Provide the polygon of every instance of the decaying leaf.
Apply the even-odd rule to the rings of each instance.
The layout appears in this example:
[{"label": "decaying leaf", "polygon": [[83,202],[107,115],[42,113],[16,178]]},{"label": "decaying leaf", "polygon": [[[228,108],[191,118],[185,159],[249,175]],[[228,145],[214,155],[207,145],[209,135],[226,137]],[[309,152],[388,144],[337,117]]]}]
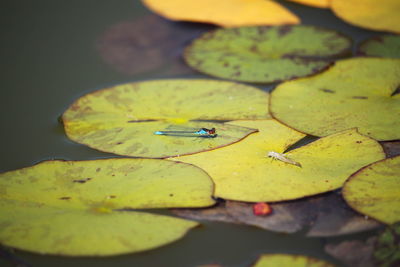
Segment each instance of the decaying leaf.
[{"label": "decaying leaf", "polygon": [[172,159],[193,164],[202,168],[211,176],[216,186],[214,196],[225,199],[249,202],[274,202],[299,198],[330,191],[340,188],[346,179],[353,173],[362,167],[385,157],[382,147],[375,141],[358,133],[355,129],[345,131],[322,138],[312,143],[286,153],[285,157],[299,163],[301,167],[275,159],[268,158],[267,154],[271,151],[282,153],[291,145],[303,137],[304,135],[273,120],[259,120],[257,121],[239,121],[228,123],[230,124],[259,129],[259,133],[254,133],[238,143],[205,153],[200,153],[192,155],[177,157]]},{"label": "decaying leaf", "polygon": [[329,8],[330,6],[330,1],[332,0],[287,0],[289,1],[314,7],[323,8]]},{"label": "decaying leaf", "polygon": [[334,267],[336,266],[325,261],[307,256],[300,255],[280,254],[262,254],[257,261],[252,267],[274,267],[279,266],[302,267]]},{"label": "decaying leaf", "polygon": [[240,224],[237,220],[231,216],[226,207],[228,202],[223,201],[219,201],[215,206],[195,209],[185,208],[175,209],[171,209],[172,213],[181,217],[190,219],[203,221],[204,220],[209,221],[226,222],[231,223],[235,223]]},{"label": "decaying leaf", "polygon": [[174,209],[173,213],[179,216],[190,219],[199,220],[218,221],[256,226],[263,229],[276,232],[288,233],[305,232],[307,236],[318,237],[323,237],[336,236],[360,232],[373,229],[381,225],[374,220],[358,214],[345,204],[340,195],[334,192],[316,196],[293,201],[289,201],[269,204],[274,212],[266,216],[255,216],[253,212],[253,204],[249,203],[234,201],[219,202],[216,206],[197,209]]},{"label": "decaying leaf", "polygon": [[175,73],[184,74],[193,72],[180,58],[180,52],[189,40],[193,39],[206,29],[202,28],[194,28],[187,25],[171,22],[155,15],[148,15],[135,20],[122,22],[112,26],[103,33],[97,42],[97,48],[100,54],[105,61],[118,71],[127,74],[136,74],[154,70],[159,72],[171,74]]},{"label": "decaying leaf", "polygon": [[350,53],[351,41],[348,37],[331,30],[304,25],[292,26],[286,26],[256,27],[247,27],[227,29],[218,29],[204,34],[195,40],[185,49],[184,57],[187,63],[193,68],[209,75],[233,80],[249,82],[266,83],[291,79],[317,73],[331,64],[332,60]]},{"label": "decaying leaf", "polygon": [[388,141],[386,142],[381,142],[381,144],[384,149],[387,156],[388,157],[392,157],[400,155],[400,141]]},{"label": "decaying leaf", "polygon": [[267,25],[290,24],[296,24],[300,22],[299,18],[284,7],[274,1],[266,0],[220,0],[216,1],[212,0],[171,0],[167,1],[163,0],[141,0],[145,5],[154,12],[169,19],[174,20],[209,23],[216,24],[225,27],[233,27],[249,25]]},{"label": "decaying leaf", "polygon": [[354,209],[361,213],[376,219],[387,224],[391,224],[400,221],[400,164],[400,156],[396,156],[372,164],[353,174],[345,184],[343,188],[343,195],[347,203]]},{"label": "decaying leaf", "polygon": [[318,75],[286,82],[281,84],[272,92],[270,106],[271,113],[275,118],[299,131],[318,136],[324,136],[357,126],[360,133],[378,140],[394,140],[400,138],[400,94],[395,93],[400,81],[400,59],[376,58],[354,58],[338,61],[333,67]]},{"label": "decaying leaf", "polygon": [[400,33],[400,18],[398,15],[400,8],[400,1],[396,0],[383,0],[379,1],[373,0],[331,0],[331,8],[338,17],[351,24],[361,27],[373,30],[395,32]]},{"label": "decaying leaf", "polygon": [[377,36],[369,39],[365,41],[359,46],[358,50],[358,54],[369,56],[387,57],[392,58],[400,58],[400,35],[380,35],[382,36]]},{"label": "decaying leaf", "polygon": [[[99,150],[127,156],[162,158],[170,156],[195,153],[225,146],[238,141],[256,130],[243,127],[218,123],[218,121],[253,118],[257,119],[268,118],[268,93],[253,87],[230,82],[210,80],[155,80],[151,81],[123,84],[101,90],[85,95],[74,102],[62,116],[66,133],[70,139]],[[155,135],[156,131],[173,130],[176,128],[187,131],[196,131],[202,128],[216,128],[217,138],[206,138],[193,134],[186,136],[169,136]]]},{"label": "decaying leaf", "polygon": [[208,206],[214,203],[211,197],[213,186],[211,179],[204,171],[194,166],[153,159],[108,159],[88,161],[46,161],[33,166],[0,174],[0,244],[33,252],[74,256],[93,255],[112,255],[135,252],[152,249],[170,243],[184,236],[187,231],[199,224],[194,222],[161,215],[151,214],[140,211],[126,211],[126,209],[141,209],[177,207]]}]

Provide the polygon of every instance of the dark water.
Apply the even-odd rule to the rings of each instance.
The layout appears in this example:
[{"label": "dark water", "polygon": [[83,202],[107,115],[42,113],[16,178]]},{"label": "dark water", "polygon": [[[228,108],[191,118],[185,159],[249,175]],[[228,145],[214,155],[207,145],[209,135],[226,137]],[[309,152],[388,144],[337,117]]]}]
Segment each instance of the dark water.
[{"label": "dark water", "polygon": [[[122,74],[104,62],[95,48],[96,41],[105,30],[114,24],[149,14],[139,1],[127,0],[110,1],[106,0],[3,0],[1,11],[0,57],[1,75],[0,135],[1,149],[0,172],[24,167],[46,159],[93,159],[111,156],[69,141],[65,136],[62,128],[57,119],[73,100],[85,93],[113,84],[158,77],[158,73],[146,73],[139,75]],[[35,266],[193,266],[209,263],[219,263],[225,266],[248,266],[260,253],[292,253],[309,255],[336,262],[323,252],[323,245],[328,241],[337,241],[341,239],[305,238],[300,234],[292,235],[277,234],[251,227],[217,223],[205,223],[204,226],[193,230],[182,240],[162,248],[142,253],[102,258],[76,258],[44,256],[17,251],[16,256]],[[311,8],[290,3],[284,4],[300,16],[305,24],[312,24],[336,29],[353,37],[356,43],[376,33],[353,27],[335,18],[330,11]],[[0,266],[13,266],[9,263],[0,258]],[[362,238],[362,234],[353,237]]]}]

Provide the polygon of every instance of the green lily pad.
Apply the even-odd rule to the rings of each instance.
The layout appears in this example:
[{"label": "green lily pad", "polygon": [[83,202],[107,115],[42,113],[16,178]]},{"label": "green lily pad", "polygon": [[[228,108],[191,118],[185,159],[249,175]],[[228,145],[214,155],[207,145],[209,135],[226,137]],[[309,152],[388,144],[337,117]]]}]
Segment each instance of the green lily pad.
[{"label": "green lily pad", "polygon": [[103,255],[112,255],[135,252],[152,249],[170,243],[184,236],[187,231],[197,225],[197,223],[161,215],[151,214],[140,211],[130,211],[126,209],[141,209],[179,207],[199,207],[212,205],[214,201],[211,197],[213,190],[213,184],[209,176],[199,168],[186,164],[153,159],[108,159],[88,161],[46,161],[33,166],[0,174],[0,244],[33,252],[74,256]]},{"label": "green lily pad", "polygon": [[280,160],[267,157],[270,152],[282,153],[292,145],[301,139],[304,135],[274,120],[259,120],[255,121],[238,121],[227,123],[256,129],[260,130],[235,144],[207,152],[173,158],[175,160],[193,164],[205,170],[212,178],[215,184],[215,196],[225,199],[249,202],[274,202],[300,198],[334,190],[340,188],[348,177],[360,168],[385,157],[382,147],[374,140],[358,133],[355,129],[348,130],[331,135],[288,152],[283,157],[299,164],[288,163],[284,160]]},{"label": "green lily pad", "polygon": [[378,58],[365,58],[361,57],[337,61],[333,67],[322,73],[314,76],[286,82],[281,84],[272,92],[271,97],[270,109],[273,116],[278,120],[301,132],[317,136],[325,136],[347,129],[357,127],[360,133],[381,141],[386,140],[395,140],[400,138],[400,94],[395,93],[400,81],[400,59]]},{"label": "green lily pad", "polygon": [[360,45],[358,49],[358,53],[362,55],[372,56],[385,57],[396,58],[400,58],[400,35],[383,35],[381,36],[374,37],[365,41]]},{"label": "green lily pad", "polygon": [[327,67],[333,59],[350,53],[351,41],[348,37],[331,30],[310,26],[298,25],[296,26],[272,26],[248,27],[225,29],[219,29],[204,34],[185,49],[184,57],[188,65],[197,70],[209,75],[239,81],[262,83],[267,83],[291,79],[316,73]]},{"label": "green lily pad", "polygon": [[343,196],[347,203],[354,209],[361,213],[376,219],[387,224],[391,224],[400,221],[400,175],[400,156],[398,156],[374,163],[362,169],[353,175],[345,184],[343,188]]},{"label": "green lily pad", "polygon": [[[102,151],[129,156],[157,158],[195,153],[225,146],[238,141],[256,130],[243,127],[218,123],[220,121],[251,118],[256,119],[269,118],[268,105],[269,94],[253,87],[230,82],[209,80],[157,80],[151,81],[123,84],[91,93],[84,96],[75,101],[62,116],[66,133],[71,140]],[[167,136],[155,135],[157,131],[176,129],[194,131],[204,128],[216,128],[217,137],[213,138],[203,138],[193,134],[188,136]]]},{"label": "green lily pad", "polygon": [[274,267],[279,266],[302,267],[334,267],[336,266],[325,261],[311,257],[299,255],[281,254],[262,254],[259,258],[255,264],[251,267]]}]

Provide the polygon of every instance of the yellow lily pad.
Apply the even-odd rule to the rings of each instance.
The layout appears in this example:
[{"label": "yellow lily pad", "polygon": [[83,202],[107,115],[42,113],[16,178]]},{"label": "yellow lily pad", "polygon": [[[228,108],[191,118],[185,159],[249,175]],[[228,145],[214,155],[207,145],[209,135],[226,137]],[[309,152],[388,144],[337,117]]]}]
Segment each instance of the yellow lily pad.
[{"label": "yellow lily pad", "polygon": [[[99,150],[129,156],[159,158],[193,153],[218,148],[238,141],[256,130],[238,126],[221,124],[216,121],[240,119],[260,119],[269,117],[268,108],[269,94],[253,87],[230,82],[209,80],[158,80],[124,84],[101,90],[85,95],[74,102],[62,116],[66,133],[71,140]],[[203,138],[195,135],[185,136],[158,136],[154,132],[168,130],[172,128],[195,131],[202,128],[216,128],[217,137],[213,138]],[[217,122],[208,122],[212,120]]]},{"label": "yellow lily pad", "polygon": [[266,157],[269,152],[283,153],[286,149],[305,135],[285,126],[274,120],[261,120],[259,121],[237,121],[232,124],[258,129],[259,132],[251,135],[236,144],[208,152],[174,158],[176,160],[193,164],[202,168],[211,176],[215,184],[215,196],[220,198],[250,202],[272,202],[299,198],[329,191],[340,188],[346,179],[354,172],[362,167],[385,157],[382,147],[375,141],[360,134],[354,129],[338,133],[318,140],[287,153],[286,158],[299,163],[298,166]]},{"label": "yellow lily pad", "polygon": [[345,184],[343,188],[343,195],[345,200],[352,208],[361,213],[385,223],[390,224],[400,221],[400,165],[400,156],[389,158],[372,164],[364,168],[353,175],[350,178]]},{"label": "yellow lily pad", "polygon": [[331,8],[338,17],[351,24],[368,29],[380,31],[400,32],[400,18],[398,15],[400,8],[400,1],[396,0],[383,0],[379,1],[371,0],[331,0]]},{"label": "yellow lily pad", "polygon": [[214,201],[211,197],[213,190],[213,184],[210,178],[203,170],[187,164],[174,164],[168,161],[152,159],[108,159],[88,161],[46,161],[33,166],[0,174],[0,244],[34,252],[74,256],[103,255],[112,255],[135,252],[152,249],[172,242],[184,236],[187,231],[197,225],[197,223],[161,215],[151,214],[140,211],[130,211],[126,209],[140,209],[174,207],[200,207],[212,205]]},{"label": "yellow lily pad", "polygon": [[312,135],[325,136],[350,128],[357,127],[360,133],[382,141],[400,139],[400,94],[395,93],[400,81],[400,59],[378,58],[355,58],[338,61],[333,67],[318,75],[286,82],[281,84],[271,93],[270,111],[275,118],[299,131]]},{"label": "yellow lily pad", "polygon": [[280,254],[262,254],[257,261],[252,267],[273,267],[280,266],[301,267],[335,267],[335,265],[322,260],[307,256],[300,255]]},{"label": "yellow lily pad", "polygon": [[216,1],[212,0],[204,0],[200,1],[194,0],[141,0],[145,5],[154,12],[169,19],[173,20],[197,22],[209,23],[216,24],[223,27],[233,27],[249,25],[266,25],[289,24],[298,24],[300,21],[298,17],[281,5],[273,1],[267,0],[220,0]]},{"label": "yellow lily pad", "polygon": [[323,8],[329,8],[330,6],[330,1],[332,0],[287,0],[289,1],[314,7]]}]

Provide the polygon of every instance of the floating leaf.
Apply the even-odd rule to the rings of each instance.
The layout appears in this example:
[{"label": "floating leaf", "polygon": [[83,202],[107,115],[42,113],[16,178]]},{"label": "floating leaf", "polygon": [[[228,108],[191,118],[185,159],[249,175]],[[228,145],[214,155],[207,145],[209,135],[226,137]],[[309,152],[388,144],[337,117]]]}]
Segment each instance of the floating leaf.
[{"label": "floating leaf", "polygon": [[[232,125],[226,125],[216,122],[208,122],[212,120],[227,120],[253,118],[255,119],[268,118],[268,94],[258,89],[253,87],[230,82],[207,80],[158,80],[152,81],[123,84],[91,93],[84,96],[75,101],[63,115],[65,130],[69,138],[79,143],[84,144],[96,149],[121,155],[160,158],[177,155],[189,154],[221,147],[238,141],[256,130]],[[216,128],[217,138],[203,138],[191,135],[184,137],[155,135],[154,132],[171,128],[178,127],[197,129],[206,128]]]},{"label": "floating leaf", "polygon": [[351,24],[368,29],[380,31],[400,32],[400,18],[398,15],[400,8],[400,1],[396,0],[383,0],[379,1],[373,0],[331,0],[331,8],[338,17]]},{"label": "floating leaf", "polygon": [[188,41],[196,37],[205,30],[184,25],[168,21],[156,15],[148,15],[135,20],[126,21],[113,25],[102,34],[97,42],[97,48],[102,58],[113,67],[120,72],[128,74],[136,74],[154,70],[161,72],[165,67],[165,71],[169,74],[174,73],[191,73],[194,71],[181,60],[180,55],[181,51]]},{"label": "floating leaf", "polygon": [[217,205],[205,208],[187,209],[172,209],[173,213],[181,217],[197,220],[219,221],[238,224],[243,224],[255,226],[271,231],[287,233],[293,233],[302,231],[307,232],[306,236],[321,237],[336,236],[370,230],[381,225],[374,220],[365,218],[352,210],[335,191],[327,194],[291,201],[270,204],[273,211],[270,215],[263,217],[255,216],[253,212],[253,204],[249,203],[234,201],[220,201]]},{"label": "floating leaf", "polygon": [[354,129],[338,133],[321,139],[287,153],[286,157],[300,163],[301,167],[277,160],[273,160],[267,157],[267,153],[271,151],[282,153],[291,145],[303,137],[304,135],[273,120],[261,120],[257,121],[238,121],[230,124],[258,129],[259,132],[251,135],[236,144],[208,152],[174,158],[174,159],[196,165],[204,169],[212,178],[216,186],[214,196],[226,199],[253,202],[272,202],[299,198],[333,190],[341,187],[343,183],[353,172],[370,163],[384,158],[385,155],[381,146],[375,141],[360,134]]},{"label": "floating leaf", "polygon": [[354,58],[336,62],[336,64],[328,70],[316,76],[294,80],[281,84],[272,92],[270,108],[273,116],[277,119],[299,131],[318,136],[323,136],[354,127],[358,127],[359,132],[378,140],[391,140],[400,139],[400,94],[394,94],[400,82],[400,59],[370,58]]},{"label": "floating leaf", "polygon": [[330,7],[330,1],[332,0],[289,0],[287,1],[295,2],[297,3],[306,5],[321,8],[326,8]]},{"label": "floating leaf", "polygon": [[358,53],[362,55],[372,56],[385,57],[396,58],[400,58],[400,36],[396,35],[383,35],[381,36],[374,37],[365,41],[360,45],[358,49]]},{"label": "floating leaf", "polygon": [[325,261],[310,257],[306,256],[299,255],[279,254],[262,254],[259,258],[255,264],[251,267],[274,267],[279,266],[302,267],[333,267],[336,266]]},{"label": "floating leaf", "polygon": [[29,167],[0,174],[0,244],[34,252],[75,256],[88,255],[115,255],[152,249],[179,239],[190,229],[195,227],[197,223],[170,217],[136,211],[126,211],[127,208],[139,209],[169,207],[199,207],[212,205],[214,202],[211,197],[213,185],[209,176],[200,169],[190,165],[152,159],[108,159],[89,161],[48,161]]},{"label": "floating leaf", "polygon": [[352,208],[361,213],[385,223],[390,224],[400,221],[400,175],[400,156],[398,156],[374,163],[364,168],[353,175],[350,178],[345,184],[343,190],[343,195],[346,201]]},{"label": "floating leaf", "polygon": [[284,7],[274,1],[266,0],[254,0],[250,1],[246,0],[204,0],[200,1],[194,0],[141,0],[145,5],[154,12],[169,19],[196,22],[200,22],[216,24],[225,27],[234,27],[248,25],[266,25],[289,24],[296,24],[300,22],[297,16],[292,13]]},{"label": "floating leaf", "polygon": [[316,73],[327,67],[333,58],[345,55],[350,52],[351,42],[349,38],[334,31],[310,26],[293,26],[248,27],[229,29],[218,29],[204,34],[193,42],[185,51],[184,57],[188,65],[199,71],[209,75],[239,81],[265,83],[291,79]]}]

